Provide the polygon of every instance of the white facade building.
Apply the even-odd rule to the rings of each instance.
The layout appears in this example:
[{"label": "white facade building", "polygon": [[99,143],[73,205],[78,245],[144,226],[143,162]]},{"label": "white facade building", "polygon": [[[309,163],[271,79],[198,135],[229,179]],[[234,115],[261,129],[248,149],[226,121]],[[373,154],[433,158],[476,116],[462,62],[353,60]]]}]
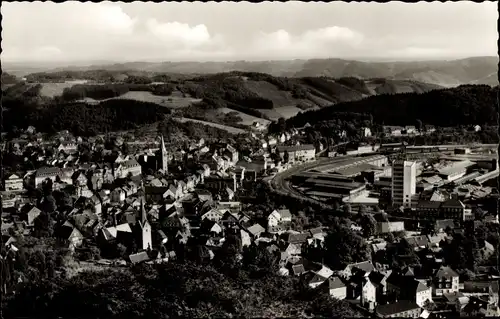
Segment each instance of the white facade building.
[{"label": "white facade building", "polygon": [[412,196],[416,194],[416,163],[414,162],[399,160],[393,161],[392,178],[392,203],[396,206],[411,207]]}]

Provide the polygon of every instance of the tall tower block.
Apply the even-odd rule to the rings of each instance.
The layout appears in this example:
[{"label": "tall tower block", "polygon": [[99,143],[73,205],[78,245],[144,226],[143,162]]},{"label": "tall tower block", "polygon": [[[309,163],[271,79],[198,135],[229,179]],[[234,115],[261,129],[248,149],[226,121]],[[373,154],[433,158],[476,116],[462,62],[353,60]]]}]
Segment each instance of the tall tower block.
[{"label": "tall tower block", "polygon": [[400,160],[396,160],[393,162],[392,173],[392,203],[396,206],[411,207],[412,201],[412,197],[416,192],[416,164],[415,162]]}]

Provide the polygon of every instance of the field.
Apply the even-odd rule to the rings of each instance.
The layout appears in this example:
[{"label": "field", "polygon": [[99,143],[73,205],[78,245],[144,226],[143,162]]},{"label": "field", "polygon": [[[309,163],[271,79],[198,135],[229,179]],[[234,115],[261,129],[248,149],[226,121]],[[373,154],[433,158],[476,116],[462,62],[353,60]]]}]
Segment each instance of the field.
[{"label": "field", "polygon": [[262,81],[258,81],[246,80],[243,85],[248,89],[256,93],[261,97],[271,100],[276,108],[287,105],[296,104],[303,100],[293,98],[292,93],[288,91],[282,91],[278,89],[275,85],[268,82]]},{"label": "field", "polygon": [[40,93],[42,96],[46,96],[51,98],[62,95],[64,89],[67,88],[71,87],[74,85],[79,84],[83,84],[87,82],[86,80],[76,80],[72,81],[67,81],[63,83],[39,83],[42,84],[42,88]]},{"label": "field", "polygon": [[228,131],[229,133],[236,134],[240,134],[245,133],[245,130],[229,126],[214,123],[210,122],[192,119],[186,118],[173,118],[177,121],[182,122],[180,123],[191,122],[195,122],[210,126],[224,130]]},{"label": "field", "polygon": [[200,102],[200,99],[196,99],[189,97],[184,97],[174,94],[171,96],[160,96],[154,95],[150,92],[144,91],[131,91],[120,96],[112,99],[127,99],[140,101],[145,102],[155,103],[168,108],[181,108],[186,107],[193,103]]},{"label": "field", "polygon": [[250,126],[256,121],[257,121],[262,125],[267,126],[270,122],[270,121],[250,115],[237,111],[233,110],[229,108],[222,108],[217,110],[225,114],[232,112],[236,112],[242,119],[243,120],[239,123],[241,124]]},{"label": "field", "polygon": [[[295,106],[283,106],[281,107],[277,107],[271,110],[267,109],[260,109],[259,111],[266,115],[267,116],[274,121],[278,120],[281,117],[285,117],[283,118],[287,119],[294,116],[298,113],[302,111],[303,112],[304,111],[299,108]],[[318,109],[318,107],[315,107],[308,110]]]}]

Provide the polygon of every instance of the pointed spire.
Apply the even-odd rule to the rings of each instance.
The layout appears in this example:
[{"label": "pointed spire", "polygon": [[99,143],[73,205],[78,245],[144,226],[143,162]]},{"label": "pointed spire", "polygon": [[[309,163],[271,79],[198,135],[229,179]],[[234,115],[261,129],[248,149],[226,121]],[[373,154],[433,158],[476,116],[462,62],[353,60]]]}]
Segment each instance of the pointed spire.
[{"label": "pointed spire", "polygon": [[145,222],[146,224],[147,218],[146,212],[144,204],[144,199],[142,196],[141,201],[141,225],[144,226]]},{"label": "pointed spire", "polygon": [[160,135],[161,139],[161,151],[166,151],[166,149],[164,141],[163,135]]}]

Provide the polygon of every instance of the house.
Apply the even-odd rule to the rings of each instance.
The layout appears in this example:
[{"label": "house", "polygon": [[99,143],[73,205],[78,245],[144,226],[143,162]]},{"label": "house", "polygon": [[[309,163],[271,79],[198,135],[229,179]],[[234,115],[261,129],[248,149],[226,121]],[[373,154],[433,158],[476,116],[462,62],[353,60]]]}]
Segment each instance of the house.
[{"label": "house", "polygon": [[419,250],[424,249],[429,246],[429,240],[426,236],[422,235],[423,236],[419,236],[407,237],[403,239],[407,244],[415,250]]},{"label": "house", "polygon": [[139,163],[134,159],[131,159],[117,163],[113,164],[114,170],[114,178],[125,178],[130,175],[133,176],[141,175],[142,173],[142,169]]},{"label": "house", "polygon": [[375,286],[368,277],[363,277],[361,281],[362,285],[361,286],[361,303],[362,305],[372,311],[375,307],[377,302],[376,299],[376,294],[377,290]]},{"label": "house", "polygon": [[261,234],[265,232],[265,228],[263,227],[259,224],[255,224],[248,228],[247,229],[247,230],[252,236],[255,239],[259,238]]},{"label": "house", "polygon": [[398,232],[405,231],[404,222],[399,221],[401,222],[381,222],[377,223],[377,229],[378,233],[382,234],[387,233]]},{"label": "house", "polygon": [[126,192],[121,188],[115,188],[110,194],[110,198],[111,202],[116,203],[120,203],[124,201],[125,201],[126,196]]},{"label": "house", "polygon": [[451,293],[459,291],[459,275],[453,270],[447,266],[441,266],[435,273],[432,281],[433,293],[436,296],[441,296],[445,293]]},{"label": "house", "polygon": [[484,247],[480,250],[480,252],[483,258],[487,259],[488,258],[492,255],[494,254],[495,250],[494,246],[487,241],[485,239],[484,243]]},{"label": "house", "polygon": [[5,190],[7,191],[11,191],[22,190],[23,188],[23,179],[17,175],[15,174],[11,174],[5,181]]},{"label": "house", "polygon": [[41,211],[36,207],[34,207],[30,209],[27,215],[28,215],[28,226],[33,226],[36,219],[41,213]]},{"label": "house", "polygon": [[375,270],[375,268],[371,261],[366,261],[358,263],[352,264],[347,265],[340,273],[341,276],[345,278],[350,278],[353,274],[361,272],[362,273],[366,276],[368,276],[371,272]]},{"label": "house", "polygon": [[416,303],[417,305],[422,306],[428,301],[432,301],[432,289],[420,281],[413,278],[412,273],[408,275],[396,272],[392,272],[390,276],[386,279],[387,285],[387,295],[397,300],[410,300]]},{"label": "house", "polygon": [[77,144],[73,143],[68,143],[62,142],[64,143],[59,144],[57,148],[57,149],[59,152],[63,152],[66,154],[71,154],[77,152],[78,147]]},{"label": "house", "polygon": [[130,255],[129,258],[132,264],[137,264],[143,262],[150,260],[149,259],[148,253],[146,251],[142,251],[135,254]]},{"label": "house", "polygon": [[61,169],[57,167],[45,167],[37,170],[35,174],[35,187],[37,188],[41,186],[43,181],[47,179],[49,179],[53,182],[55,182],[57,177],[61,174]]},{"label": "house", "polygon": [[287,146],[278,146],[277,151],[280,157],[283,158],[286,151],[288,154],[288,161],[292,163],[298,161],[305,161],[303,162],[314,160],[316,153],[316,149],[314,145],[310,144],[303,144],[305,145]]},{"label": "house", "polygon": [[340,278],[336,276],[333,276],[328,279],[328,287],[330,296],[337,299],[341,300],[346,299],[347,295],[347,288],[346,286]]},{"label": "house", "polygon": [[69,243],[68,247],[70,251],[75,251],[75,249],[81,246],[83,242],[83,236],[81,232],[76,228],[68,221],[66,221],[61,228],[59,233],[61,238],[67,240]]},{"label": "house", "polygon": [[360,136],[363,137],[368,137],[372,136],[372,134],[371,129],[367,127],[364,127],[360,129]]},{"label": "house", "polygon": [[377,271],[373,271],[369,274],[369,278],[376,288],[377,297],[380,296],[385,296],[387,293],[387,280],[390,275],[391,275],[392,271],[393,270],[389,270],[384,272]]},{"label": "house", "polygon": [[291,216],[290,210],[286,209],[280,209],[282,210],[278,210],[278,212],[281,218],[280,221],[283,223],[291,223],[292,219],[292,214]]},{"label": "house", "polygon": [[375,310],[375,314],[380,318],[392,318],[396,317],[405,318],[419,318],[422,311],[421,309],[415,302],[406,300],[401,300],[396,302],[383,305],[378,305]]}]

